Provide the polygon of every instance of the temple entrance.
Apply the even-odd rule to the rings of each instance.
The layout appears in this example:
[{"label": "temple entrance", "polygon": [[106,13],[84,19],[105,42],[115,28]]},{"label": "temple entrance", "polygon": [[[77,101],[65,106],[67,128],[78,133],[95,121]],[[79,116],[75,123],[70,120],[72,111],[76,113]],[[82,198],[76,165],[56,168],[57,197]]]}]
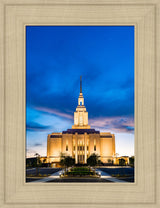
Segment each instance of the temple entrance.
[{"label": "temple entrance", "polygon": [[83,155],[78,155],[78,163],[84,164],[85,163],[84,159],[85,161],[85,156]]},{"label": "temple entrance", "polygon": [[84,141],[80,140],[78,142],[78,147],[77,148],[78,152],[77,150],[78,155],[78,159],[77,157],[78,160],[78,163],[84,164],[85,162],[85,150]]}]

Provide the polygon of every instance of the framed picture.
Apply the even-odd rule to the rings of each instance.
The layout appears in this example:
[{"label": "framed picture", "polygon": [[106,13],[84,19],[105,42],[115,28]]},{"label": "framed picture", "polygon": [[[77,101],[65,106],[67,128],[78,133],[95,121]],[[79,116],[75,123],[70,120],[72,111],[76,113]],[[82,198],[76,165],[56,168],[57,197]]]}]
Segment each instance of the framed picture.
[{"label": "framed picture", "polygon": [[134,177],[134,68],[134,26],[26,26],[26,182],[87,182],[97,183],[104,182],[118,182],[122,183],[131,182],[135,182]]},{"label": "framed picture", "polygon": [[[2,51],[1,58],[1,89],[2,95],[1,106],[1,114],[2,136],[0,148],[2,173],[1,174],[1,207],[93,207],[134,207],[137,205],[140,207],[159,207],[159,180],[158,176],[159,172],[159,144],[158,140],[159,108],[158,82],[159,76],[159,23],[159,10],[160,2],[131,1],[127,0],[122,2],[116,1],[111,2],[107,0],[103,1],[67,1],[63,0],[59,1],[31,1],[21,0],[14,1],[10,0],[5,2],[1,2],[1,28],[4,30],[0,33]],[[133,32],[134,38],[134,62],[134,76],[134,124],[135,130],[134,134],[135,144],[135,178],[133,183],[90,183],[74,181],[66,183],[61,182],[53,183],[47,183],[27,182],[26,177],[26,154],[26,120],[28,113],[26,104],[28,100],[26,90],[29,89],[27,77],[28,69],[33,70],[29,67],[25,65],[29,64],[26,56],[30,55],[37,68],[36,56],[33,55],[32,46],[29,50],[31,52],[27,54],[28,43],[34,45],[38,38],[42,44],[37,46],[37,55],[40,50],[39,47],[44,44],[41,33],[36,33],[37,37],[31,42],[27,42],[30,36],[29,29],[44,28],[92,28],[134,28]],[[81,144],[72,144],[73,158],[77,164],[85,164],[91,155],[89,150],[93,149],[93,153],[98,154],[99,145],[105,136],[111,136],[112,142],[112,147],[114,147],[114,134],[109,135],[105,132],[102,137],[101,129],[97,130],[89,127],[87,111],[84,109],[83,82],[85,75],[81,74],[77,74],[76,82],[80,82],[80,89],[78,97],[78,110],[75,110],[73,126],[67,130],[60,130],[57,134],[50,132],[48,138],[48,148],[56,141],[64,135],[77,135],[81,134],[85,139],[89,135],[95,134],[95,138],[89,139],[87,150],[87,141]],[[55,154],[47,154],[47,158],[40,158],[37,154],[36,163],[42,163],[39,159],[46,160],[54,160],[47,162],[56,167],[57,163],[54,158]],[[116,163],[117,159],[113,150],[111,159],[106,155],[99,152],[103,163],[110,163],[110,160]],[[45,129],[45,126],[32,122],[31,117],[28,118],[30,122],[27,126],[30,130],[34,128]],[[37,85],[41,81],[32,74],[32,90],[40,89]],[[69,137],[66,138],[64,146],[65,152],[70,151]],[[93,172],[98,179],[95,170],[85,169],[86,174]],[[47,55],[47,51],[41,55],[39,67],[43,64],[43,54]],[[117,56],[122,57],[122,51],[117,48]],[[92,38],[93,42],[97,31],[88,31],[93,33]],[[103,37],[98,36],[100,45],[102,43]],[[127,161],[125,158],[119,158],[121,163]],[[83,109],[83,116],[80,114],[79,109]],[[128,61],[127,53],[123,60]],[[56,53],[62,54],[63,48]],[[133,124],[127,126],[132,130]],[[58,31],[53,30],[53,36]],[[124,76],[119,73],[119,79]],[[72,34],[68,33],[68,39]],[[90,146],[92,139],[94,144]],[[80,169],[71,172],[81,171]],[[61,33],[57,33],[58,38]],[[33,145],[38,144],[38,140]],[[74,154],[74,145],[75,147],[75,157]],[[41,91],[42,96],[43,99],[43,91]],[[33,106],[33,97],[31,103]],[[47,33],[43,31],[45,36]],[[82,31],[78,31],[79,35]]]}]

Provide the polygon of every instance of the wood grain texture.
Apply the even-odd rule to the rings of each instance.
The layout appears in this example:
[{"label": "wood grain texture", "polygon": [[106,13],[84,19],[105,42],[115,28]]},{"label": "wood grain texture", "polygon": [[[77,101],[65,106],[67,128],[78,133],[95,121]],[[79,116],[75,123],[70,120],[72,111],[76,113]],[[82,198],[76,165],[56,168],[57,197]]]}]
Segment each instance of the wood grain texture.
[{"label": "wood grain texture", "polygon": [[[2,94],[0,123],[2,130],[5,123],[5,128],[0,141],[0,152],[2,166],[5,170],[0,172],[1,179],[0,186],[0,202],[2,207],[20,207],[24,208],[35,207],[113,207],[156,207],[160,207],[160,190],[158,174],[160,173],[159,153],[160,143],[158,139],[159,134],[160,118],[159,108],[160,102],[159,93],[160,85],[158,81],[160,78],[160,64],[159,60],[160,44],[160,13],[160,1],[156,0],[151,1],[125,0],[121,1],[97,0],[92,1],[86,0],[81,1],[53,0],[6,0],[1,2],[1,20],[0,25],[3,30],[0,34],[1,48],[4,52],[1,56],[1,76],[0,89]],[[135,25],[135,144],[136,166],[136,184],[84,184],[25,184],[25,177],[25,87],[25,25]],[[5,100],[5,111],[3,108],[4,102]]]}]

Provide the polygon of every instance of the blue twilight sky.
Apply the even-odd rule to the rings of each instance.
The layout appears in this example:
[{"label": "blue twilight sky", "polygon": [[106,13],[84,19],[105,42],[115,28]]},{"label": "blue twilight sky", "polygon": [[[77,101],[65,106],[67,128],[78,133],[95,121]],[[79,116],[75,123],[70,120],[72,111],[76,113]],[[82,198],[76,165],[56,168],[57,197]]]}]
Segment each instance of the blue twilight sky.
[{"label": "blue twilight sky", "polygon": [[82,89],[85,103],[89,116],[89,123],[91,127],[101,131],[107,131],[115,134],[116,144],[116,152],[120,155],[134,155],[134,26],[27,26],[26,29],[26,132],[27,156],[31,157],[37,152],[42,156],[46,156],[47,142],[47,134],[54,132],[60,132],[69,128],[73,125],[73,116],[78,102],[80,75],[82,75]]}]

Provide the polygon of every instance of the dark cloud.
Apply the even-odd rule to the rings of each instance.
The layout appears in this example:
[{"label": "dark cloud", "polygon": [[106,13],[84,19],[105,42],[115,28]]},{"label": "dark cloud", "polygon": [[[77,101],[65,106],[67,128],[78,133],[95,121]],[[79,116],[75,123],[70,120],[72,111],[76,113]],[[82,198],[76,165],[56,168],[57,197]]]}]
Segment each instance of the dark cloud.
[{"label": "dark cloud", "polygon": [[[134,115],[134,89],[128,89],[123,88],[125,89],[118,89],[114,91],[110,94],[106,96],[106,92],[97,93],[95,94],[91,91],[89,91],[89,89],[86,93],[84,88],[84,93],[85,105],[91,117],[104,116],[115,116],[130,115]],[[34,93],[30,93],[30,98],[28,99],[28,103],[31,107],[36,108],[46,108],[51,110],[51,111],[55,110],[60,112],[62,113],[66,113],[70,112],[69,116],[73,116],[73,114],[77,105],[78,101],[79,91],[78,93],[78,88],[77,93],[73,93],[72,89],[71,88],[71,92],[67,92],[63,93],[63,90],[60,94],[55,93],[51,94],[43,93],[43,90],[39,95],[38,92]]]},{"label": "dark cloud", "polygon": [[[26,96],[27,105],[32,108],[37,110],[42,113],[48,113],[67,118],[72,120],[76,106],[79,93],[79,78],[82,74],[82,88],[85,101],[85,105],[89,114],[90,119],[98,118],[128,116],[134,117],[134,27],[119,27],[27,27],[27,41],[26,78],[27,87]],[[28,130],[46,130],[48,127],[37,125],[28,125]]]},{"label": "dark cloud", "polygon": [[40,143],[36,143],[32,146],[36,146],[34,147],[38,146],[42,146],[42,144]]},{"label": "dark cloud", "polygon": [[126,126],[127,131],[132,132],[134,132],[134,127],[132,126]]},{"label": "dark cloud", "polygon": [[26,129],[28,131],[44,131],[50,129],[50,126],[46,126],[33,122],[29,122],[28,124],[27,122]]}]

